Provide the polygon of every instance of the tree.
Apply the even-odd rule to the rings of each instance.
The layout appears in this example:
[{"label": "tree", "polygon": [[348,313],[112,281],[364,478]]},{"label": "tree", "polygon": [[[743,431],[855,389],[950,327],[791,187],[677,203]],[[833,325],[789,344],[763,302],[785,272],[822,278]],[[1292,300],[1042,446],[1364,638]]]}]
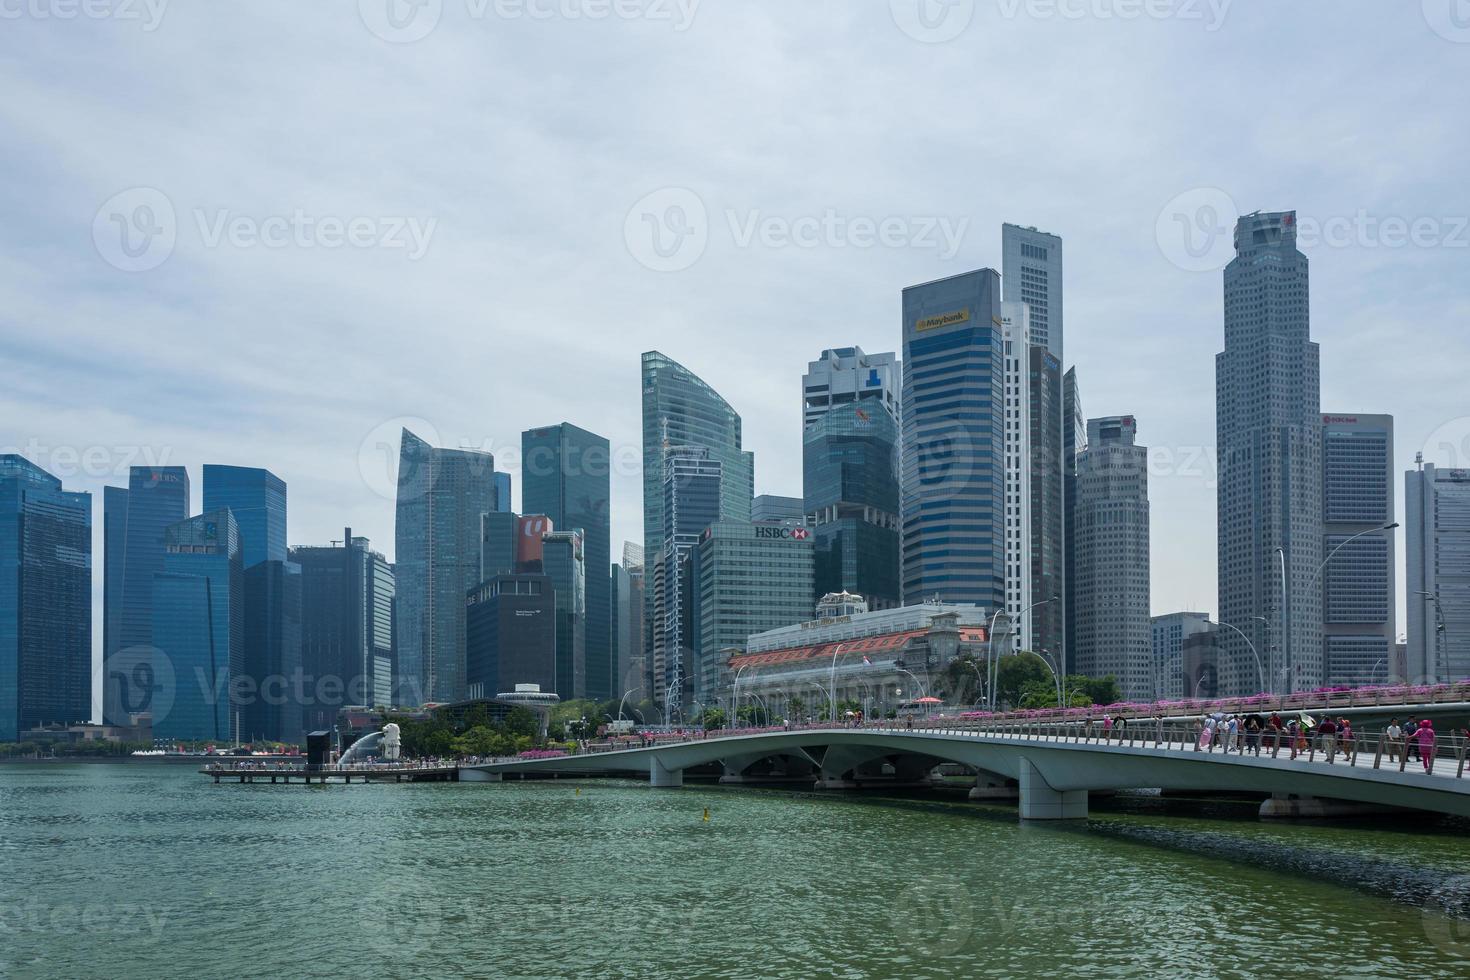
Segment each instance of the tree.
[{"label": "tree", "polygon": [[524,736],[533,738],[539,735],[540,729],[539,722],[535,714],[524,706],[515,706],[506,716],[501,726],[506,733],[513,736]]},{"label": "tree", "polygon": [[1123,700],[1122,693],[1115,677],[1111,675],[1101,678],[1092,678],[1077,675],[1066,678],[1067,690],[1077,689],[1086,693],[1092,704],[1105,705],[1117,703]]},{"label": "tree", "polygon": [[996,669],[997,674],[996,691],[998,705],[1019,706],[1028,688],[1037,683],[1054,684],[1052,671],[1044,659],[1031,651],[1019,651],[1013,655],[1000,658]]},{"label": "tree", "polygon": [[802,719],[805,706],[805,700],[799,696],[791,696],[787,702],[788,708],[793,716],[798,720]]},{"label": "tree", "polygon": [[985,665],[969,654],[952,660],[938,678],[947,693],[952,692],[954,702],[964,704],[972,704],[978,702],[983,693],[981,678],[985,673]]},{"label": "tree", "polygon": [[728,721],[727,713],[722,708],[712,707],[704,709],[699,720],[701,725],[707,729],[722,729],[727,727]]}]

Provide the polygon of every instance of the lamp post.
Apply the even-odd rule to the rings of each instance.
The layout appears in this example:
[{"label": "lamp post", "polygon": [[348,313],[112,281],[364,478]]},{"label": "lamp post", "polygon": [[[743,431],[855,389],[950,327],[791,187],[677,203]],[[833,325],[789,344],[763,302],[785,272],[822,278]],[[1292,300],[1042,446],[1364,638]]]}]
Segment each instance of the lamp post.
[{"label": "lamp post", "polygon": [[1061,675],[1056,667],[1052,662],[1052,656],[1047,650],[1038,651],[1044,663],[1053,674],[1055,681],[1058,705],[1057,706],[1059,710],[1065,708],[1063,701],[1063,693]]},{"label": "lamp post", "polygon": [[[1280,558],[1282,591],[1282,642],[1284,669],[1289,679],[1292,673],[1291,640],[1288,617],[1289,597],[1287,585],[1286,554],[1284,548],[1278,546],[1276,550]],[[1328,553],[1307,581],[1304,588],[1308,590],[1316,583],[1327,565],[1341,550],[1354,541],[1365,536],[1395,529],[1401,526],[1398,522],[1391,522],[1353,534],[1345,539]]]},{"label": "lamp post", "polygon": [[[993,711],[996,706],[996,688],[998,680],[998,659],[994,655],[994,625],[996,618],[1002,613],[998,612],[991,620],[991,631],[988,637],[988,670],[990,682],[988,686],[988,707]],[[1021,621],[1030,611],[1040,606],[1060,600],[1060,594],[1055,594],[1049,598],[1033,603],[1022,609],[1014,619]],[[1016,635],[1016,631],[1013,627],[1011,635]]]},{"label": "lamp post", "polygon": [[[1435,661],[1434,670],[1437,682],[1447,681],[1449,672],[1446,665],[1442,663],[1446,658],[1443,652],[1446,627],[1442,607],[1440,593],[1417,590],[1418,594],[1434,604],[1436,619]],[[1441,666],[1445,666],[1444,677],[1440,677]]]},{"label": "lamp post", "polygon": [[1240,629],[1232,624],[1221,622],[1213,624],[1231,629],[1243,639],[1252,653],[1258,667],[1258,677],[1263,689],[1262,693],[1272,693],[1265,689],[1267,685],[1265,674],[1265,669],[1258,652],[1248,636]]}]

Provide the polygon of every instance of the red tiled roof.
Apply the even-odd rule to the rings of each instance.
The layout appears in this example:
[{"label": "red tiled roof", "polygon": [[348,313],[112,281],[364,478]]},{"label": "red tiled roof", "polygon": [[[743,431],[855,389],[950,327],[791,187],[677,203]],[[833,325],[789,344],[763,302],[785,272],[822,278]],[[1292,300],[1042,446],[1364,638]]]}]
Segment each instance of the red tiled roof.
[{"label": "red tiled roof", "polygon": [[[771,666],[808,660],[830,659],[840,654],[882,654],[901,650],[912,639],[926,635],[929,630],[921,629],[849,640],[783,648],[734,657],[729,662],[730,669]],[[961,642],[985,642],[986,630],[981,627],[961,627]]]}]

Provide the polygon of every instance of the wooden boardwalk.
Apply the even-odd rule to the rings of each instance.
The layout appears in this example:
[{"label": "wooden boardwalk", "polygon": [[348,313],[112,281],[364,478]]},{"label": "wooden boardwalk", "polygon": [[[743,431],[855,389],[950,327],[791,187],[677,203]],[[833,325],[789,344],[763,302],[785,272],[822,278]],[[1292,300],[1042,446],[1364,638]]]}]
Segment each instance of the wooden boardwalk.
[{"label": "wooden boardwalk", "polygon": [[361,765],[309,767],[305,765],[296,765],[235,763],[206,765],[198,772],[212,778],[216,785],[222,781],[252,784],[257,782],[280,783],[324,784],[330,782],[350,783],[385,782],[459,781],[460,767],[457,763]]}]

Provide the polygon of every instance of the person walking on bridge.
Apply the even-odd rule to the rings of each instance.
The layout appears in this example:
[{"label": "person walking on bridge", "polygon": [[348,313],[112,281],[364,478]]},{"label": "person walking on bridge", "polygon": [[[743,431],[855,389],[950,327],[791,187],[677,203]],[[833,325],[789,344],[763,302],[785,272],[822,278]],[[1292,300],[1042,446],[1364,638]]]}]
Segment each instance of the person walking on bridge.
[{"label": "person walking on bridge", "polygon": [[1424,719],[1419,722],[1419,726],[1413,737],[1417,744],[1418,753],[1423,763],[1425,774],[1432,774],[1435,755],[1436,741],[1436,735],[1431,720]]},{"label": "person walking on bridge", "polygon": [[1320,734],[1322,751],[1328,763],[1332,763],[1336,754],[1337,744],[1337,725],[1330,715],[1323,719],[1318,728]]},{"label": "person walking on bridge", "polygon": [[1385,743],[1390,762],[1397,762],[1400,749],[1400,743],[1404,737],[1404,732],[1395,716],[1390,722],[1385,732]]}]

